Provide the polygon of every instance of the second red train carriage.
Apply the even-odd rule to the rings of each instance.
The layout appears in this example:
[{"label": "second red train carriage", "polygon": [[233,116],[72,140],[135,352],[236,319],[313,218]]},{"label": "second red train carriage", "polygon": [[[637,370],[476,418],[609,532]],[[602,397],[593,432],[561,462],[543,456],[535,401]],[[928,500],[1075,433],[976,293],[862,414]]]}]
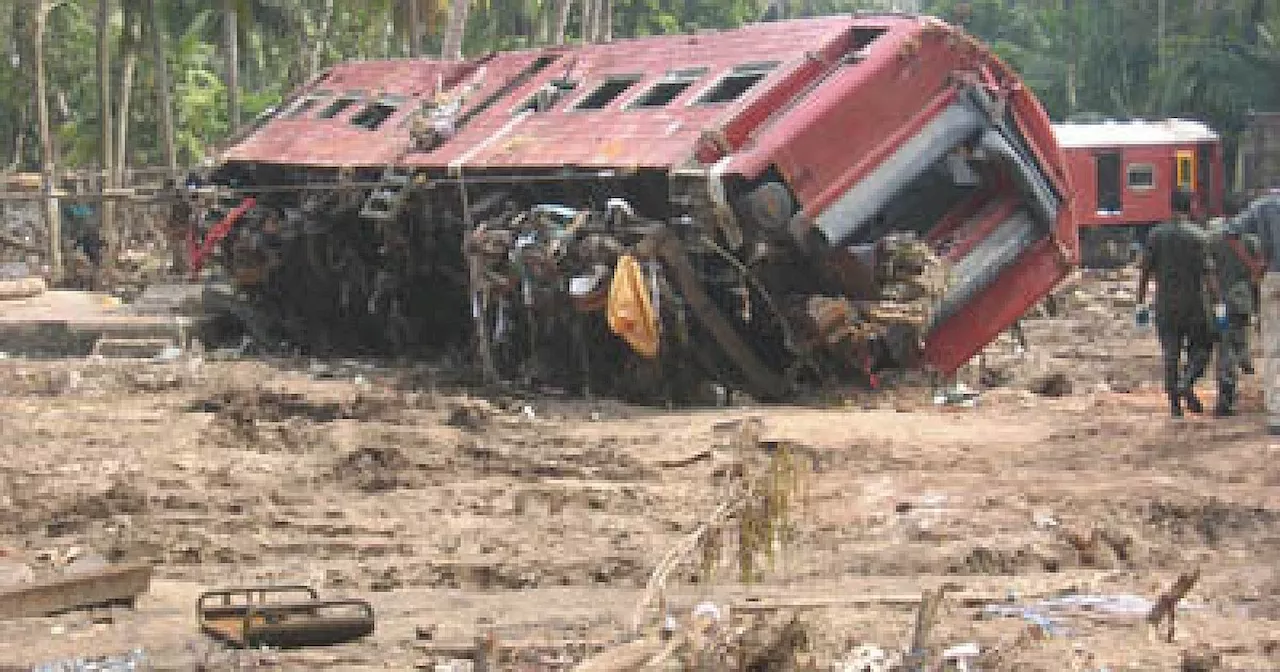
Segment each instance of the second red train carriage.
[{"label": "second red train carriage", "polygon": [[1132,243],[1142,240],[1150,225],[1172,218],[1171,194],[1182,187],[1195,193],[1193,213],[1200,218],[1223,215],[1225,186],[1221,138],[1203,122],[1181,119],[1168,119],[1156,121],[1137,120],[1054,124],[1054,132],[1066,158],[1076,202],[1085,265],[1105,265],[1125,260]]}]

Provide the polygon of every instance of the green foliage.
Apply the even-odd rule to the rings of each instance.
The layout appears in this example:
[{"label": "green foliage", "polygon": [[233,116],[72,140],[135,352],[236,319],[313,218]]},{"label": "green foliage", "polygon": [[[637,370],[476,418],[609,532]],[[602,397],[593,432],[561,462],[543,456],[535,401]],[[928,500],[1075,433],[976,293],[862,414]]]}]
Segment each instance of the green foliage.
[{"label": "green foliage", "polygon": [[[1205,119],[1230,136],[1241,128],[1250,109],[1280,109],[1280,1],[1220,0],[1210,3],[1173,0],[919,0],[920,10],[963,25],[1014,66],[1042,100],[1052,117],[1184,116]],[[277,104],[288,91],[330,64],[348,59],[400,57],[407,55],[409,0],[236,0],[242,119],[247,120]],[[197,161],[229,134],[224,4],[214,0],[155,0],[166,49],[182,163]],[[59,160],[63,166],[93,166],[99,162],[100,125],[97,112],[95,0],[65,0],[50,14],[46,44],[47,79]],[[890,3],[873,0],[613,0],[613,29],[616,38],[732,27],[767,17],[791,17],[882,8]],[[29,171],[38,167],[39,155],[34,115],[33,40],[35,0],[0,0],[0,39],[11,46],[9,62],[0,65],[0,128],[0,160]],[[472,5],[463,47],[470,54],[535,45],[549,39],[557,7],[555,0],[476,0]],[[145,20],[131,115],[130,162],[144,165],[160,158],[156,71],[151,59],[149,25]],[[422,49],[438,51],[450,0],[417,0]],[[119,86],[125,9],[141,12],[142,0],[112,0],[113,84]],[[580,40],[581,1],[572,4],[567,38]]]}]

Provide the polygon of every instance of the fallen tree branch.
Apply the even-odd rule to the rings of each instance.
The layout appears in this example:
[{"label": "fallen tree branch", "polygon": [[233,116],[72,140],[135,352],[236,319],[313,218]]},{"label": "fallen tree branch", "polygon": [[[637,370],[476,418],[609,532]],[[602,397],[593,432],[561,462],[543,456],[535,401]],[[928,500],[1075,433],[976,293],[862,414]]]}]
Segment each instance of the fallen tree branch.
[{"label": "fallen tree branch", "polygon": [[1170,589],[1159,597],[1147,616],[1147,623],[1154,628],[1158,629],[1162,621],[1168,619],[1168,629],[1165,641],[1173,643],[1175,632],[1176,606],[1194,586],[1200,577],[1200,570],[1197,568],[1189,572],[1181,574]]},{"label": "fallen tree branch", "polygon": [[633,633],[638,634],[642,627],[645,611],[653,601],[665,588],[666,581],[671,571],[694,552],[707,533],[725,522],[743,506],[744,502],[739,496],[732,496],[718,506],[702,524],[669,551],[655,567],[649,578],[644,592],[637,606],[632,622]]}]

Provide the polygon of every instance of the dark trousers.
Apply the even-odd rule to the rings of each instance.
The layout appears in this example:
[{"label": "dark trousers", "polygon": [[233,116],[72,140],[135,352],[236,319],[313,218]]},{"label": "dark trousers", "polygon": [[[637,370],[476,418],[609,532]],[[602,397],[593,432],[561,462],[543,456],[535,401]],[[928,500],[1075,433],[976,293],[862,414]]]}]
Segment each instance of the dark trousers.
[{"label": "dark trousers", "polygon": [[[1165,389],[1172,399],[1183,392],[1191,390],[1195,383],[1205,372],[1212,352],[1214,339],[1209,325],[1204,320],[1188,319],[1166,319],[1157,321],[1157,330],[1163,356]],[[1181,361],[1184,350],[1186,354],[1185,362]]]},{"label": "dark trousers", "polygon": [[1230,409],[1235,403],[1238,376],[1238,372],[1245,367],[1250,355],[1249,350],[1248,332],[1250,328],[1248,315],[1229,315],[1228,329],[1220,335],[1217,357],[1217,383],[1219,394],[1219,406]]}]

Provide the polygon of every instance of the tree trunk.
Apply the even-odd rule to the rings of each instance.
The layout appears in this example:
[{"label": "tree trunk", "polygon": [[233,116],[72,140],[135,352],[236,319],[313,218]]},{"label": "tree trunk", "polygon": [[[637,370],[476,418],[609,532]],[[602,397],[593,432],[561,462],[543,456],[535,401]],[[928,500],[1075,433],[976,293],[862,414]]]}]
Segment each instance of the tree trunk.
[{"label": "tree trunk", "polygon": [[[35,23],[32,19],[33,15],[20,6],[13,11],[11,26],[18,66],[15,74],[18,90],[23,91],[34,91],[35,84],[31,70],[34,59],[34,45]],[[16,171],[22,168],[24,163],[34,101],[29,99],[22,102],[18,109],[18,122],[13,126],[12,147],[12,162],[8,168],[9,171]],[[37,13],[41,10],[36,6]]]},{"label": "tree trunk", "polygon": [[419,51],[421,32],[421,28],[420,5],[419,0],[409,0],[408,7],[408,57],[413,58],[419,56]]},{"label": "tree trunk", "polygon": [[[111,0],[99,0],[96,30],[98,34],[98,68],[100,104],[101,148],[101,157],[103,172],[102,186],[107,189],[115,186],[115,173],[113,145],[114,130],[112,126],[113,110],[111,100],[111,83],[110,22]],[[118,250],[118,238],[115,223],[115,201],[104,196],[101,200],[100,223],[100,236],[103,240],[102,269],[109,279]]]},{"label": "tree trunk", "polygon": [[447,60],[457,60],[461,58],[467,18],[469,10],[470,0],[451,0],[448,22],[444,36],[442,50],[442,57]]},{"label": "tree trunk", "polygon": [[116,153],[115,166],[116,174],[115,181],[118,186],[124,186],[128,162],[128,149],[129,127],[131,115],[131,96],[138,58],[138,39],[137,30],[139,26],[136,10],[126,4],[123,9],[123,33],[121,41],[124,58],[120,91],[120,99],[117,118],[118,130],[115,145]]},{"label": "tree trunk", "polygon": [[530,45],[545,45],[550,41],[551,37],[550,33],[552,25],[552,13],[558,11],[558,6],[544,0],[537,3],[538,7],[536,18],[536,23],[532,40]]},{"label": "tree trunk", "polygon": [[602,6],[600,14],[600,29],[598,35],[599,40],[603,42],[611,42],[613,34],[612,32],[613,14],[613,0],[599,0]]},{"label": "tree trunk", "polygon": [[334,0],[326,0],[322,20],[318,30],[319,36],[310,58],[310,67],[305,80],[310,81],[319,72],[323,58],[331,39],[334,22]]},{"label": "tree trunk", "polygon": [[228,92],[229,130],[233,136],[239,130],[241,121],[240,114],[238,26],[236,22],[238,18],[234,0],[224,0],[223,4],[226,59],[226,84]]},{"label": "tree trunk", "polygon": [[1253,0],[1250,4],[1245,32],[1245,43],[1252,47],[1256,47],[1259,40],[1259,26],[1263,24],[1265,19],[1265,0]]},{"label": "tree trunk", "polygon": [[149,30],[151,34],[152,57],[156,80],[155,87],[160,117],[160,133],[165,165],[171,177],[176,177],[178,169],[171,86],[163,34],[161,30],[155,0],[146,0],[145,10],[148,14]]},{"label": "tree trunk", "polygon": [[572,0],[556,0],[555,4],[556,8],[556,16],[554,29],[553,42],[556,45],[564,45],[566,38],[566,33]]},{"label": "tree trunk", "polygon": [[61,234],[59,205],[54,195],[54,140],[51,127],[46,76],[44,43],[48,12],[52,7],[44,0],[36,10],[35,38],[34,42],[36,78],[37,111],[42,161],[42,188],[49,249],[50,283],[55,286],[61,283],[63,276],[61,245]]},{"label": "tree trunk", "polygon": [[581,39],[584,44],[588,44],[594,42],[595,31],[596,0],[582,0],[583,4],[583,14],[581,24]]}]

